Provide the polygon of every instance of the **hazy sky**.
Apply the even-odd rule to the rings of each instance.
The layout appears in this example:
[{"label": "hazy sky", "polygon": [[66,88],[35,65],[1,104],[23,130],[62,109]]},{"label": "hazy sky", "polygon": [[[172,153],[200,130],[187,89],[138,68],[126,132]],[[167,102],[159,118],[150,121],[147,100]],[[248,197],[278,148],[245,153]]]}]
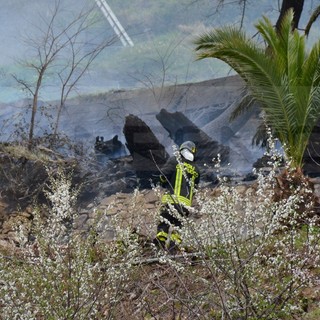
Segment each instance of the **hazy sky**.
[{"label": "hazy sky", "polygon": [[[8,73],[15,71],[15,60],[28,55],[22,41],[26,37],[32,37],[35,28],[39,26],[39,16],[50,18],[50,12],[48,4],[53,4],[55,0],[12,0],[8,1],[0,0],[1,5],[0,16],[0,40],[1,44],[0,67],[0,101],[7,101],[19,96],[16,89],[16,85]],[[149,8],[154,0],[147,0],[143,2],[136,0],[108,0],[108,3],[122,24],[127,29],[129,34],[134,32],[131,36],[134,43],[138,45],[149,39],[153,32],[152,28],[159,28],[159,24],[163,22],[165,30],[167,22],[161,14],[157,15],[157,25],[146,25],[145,18]],[[99,78],[99,70],[93,70],[90,83],[95,91],[110,87],[119,88],[124,84],[132,81],[132,75],[143,73],[148,76],[155,70],[150,71],[150,61],[159,59],[159,50],[155,46],[153,58],[149,53],[144,57],[142,52],[139,64],[129,59],[115,61],[116,65],[109,64],[103,78]],[[245,29],[253,25],[253,21],[263,14],[268,15],[275,23],[278,13],[278,0],[266,0],[254,1],[248,0],[249,5],[246,12]],[[229,5],[226,10],[215,14],[214,0],[212,0],[212,12],[202,13],[201,20],[206,27],[215,27],[226,22],[234,23],[240,20],[240,12],[238,6],[234,5],[234,9]],[[103,16],[93,0],[61,0],[61,2],[68,10],[75,11],[86,5],[95,6],[98,12]],[[126,9],[126,2],[131,4],[136,1],[140,3],[140,7],[134,6],[135,14],[139,12],[139,21],[123,21],[123,13]],[[182,14],[187,10],[202,10],[202,0],[181,0],[181,9],[176,14]],[[191,49],[182,41],[177,50],[191,51],[185,63],[186,73],[190,71],[190,64],[194,65]],[[301,25],[305,25],[306,18],[310,15],[310,11],[317,3],[312,0],[306,0]],[[207,63],[208,75],[201,75],[199,79],[213,78],[220,75],[219,67],[211,68],[207,61],[198,63]],[[118,73],[118,64],[124,62],[131,73],[130,78],[126,72],[122,74]],[[319,34],[313,30],[319,26],[319,20],[315,23],[310,39],[317,39]],[[185,21],[184,30],[179,24],[180,32],[192,32],[193,24],[188,31],[188,21]],[[105,18],[105,31],[114,34],[107,20]],[[122,46],[119,40],[111,50],[121,50]],[[89,90],[87,83],[83,88]],[[186,2],[192,4],[192,6],[186,6]],[[236,16],[230,16],[231,11]],[[175,79],[174,72],[171,77]],[[11,69],[7,71],[9,65]]]}]

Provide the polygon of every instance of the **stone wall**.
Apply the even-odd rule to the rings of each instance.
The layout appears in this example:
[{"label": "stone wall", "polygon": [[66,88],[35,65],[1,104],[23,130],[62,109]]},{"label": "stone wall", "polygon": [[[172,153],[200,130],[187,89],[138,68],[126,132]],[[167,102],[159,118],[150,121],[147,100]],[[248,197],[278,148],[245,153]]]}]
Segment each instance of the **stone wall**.
[{"label": "stone wall", "polygon": [[[161,190],[149,190],[144,189],[133,193],[117,193],[104,198],[97,204],[91,203],[84,208],[79,210],[79,214],[75,220],[74,227],[80,232],[87,232],[93,224],[100,217],[102,223],[98,231],[102,233],[103,237],[106,241],[112,240],[115,234],[115,230],[112,226],[112,221],[118,226],[126,227],[130,226],[132,232],[136,232],[151,239],[155,236],[159,209],[161,204]],[[13,212],[4,219],[0,220],[0,248],[14,247],[17,242],[16,225],[22,223],[27,227],[31,224],[32,218],[32,208],[28,207],[24,212]],[[255,182],[251,182],[245,184],[241,183],[234,186],[238,193],[244,197],[250,193],[255,186]],[[211,198],[219,193],[219,188],[203,188],[199,190],[200,196],[206,192],[206,197]],[[314,178],[310,180],[314,183],[314,193],[316,197],[320,198],[320,178]],[[0,202],[0,211],[4,211],[7,209],[5,204]],[[195,219],[199,218],[195,210],[191,217]],[[197,208],[197,203],[194,207]]]}]

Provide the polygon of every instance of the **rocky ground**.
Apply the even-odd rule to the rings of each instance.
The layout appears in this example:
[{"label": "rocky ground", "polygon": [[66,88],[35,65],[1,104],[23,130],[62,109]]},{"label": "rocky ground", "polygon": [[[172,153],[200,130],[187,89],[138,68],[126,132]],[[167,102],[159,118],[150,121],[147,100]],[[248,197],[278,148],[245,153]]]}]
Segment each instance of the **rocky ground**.
[{"label": "rocky ground", "polygon": [[[162,190],[158,188],[140,189],[131,166],[132,159],[128,156],[113,161],[103,170],[91,170],[90,175],[86,176],[87,182],[84,186],[77,209],[78,214],[74,221],[74,228],[80,232],[87,232],[95,221],[99,219],[103,221],[98,230],[103,236],[106,241],[112,240],[115,234],[112,221],[116,221],[118,226],[130,226],[131,230],[139,235],[144,239],[151,240],[155,235]],[[145,262],[137,268],[135,277],[128,282],[128,287],[117,310],[117,319],[129,317],[133,319],[154,319],[145,317],[146,310],[150,310],[150,314],[161,314],[162,319],[173,319],[175,311],[170,299],[166,296],[166,292],[179,292],[186,289],[191,294],[197,294],[198,286],[185,279],[174,277],[167,266],[159,263],[147,254]],[[8,198],[4,191],[0,195],[0,250],[7,252],[16,248],[17,240],[16,225],[22,223],[27,226],[32,223],[34,206],[31,202],[27,205],[19,208],[16,202]],[[229,181],[241,196],[246,197],[256,185],[255,180],[247,181],[234,179]],[[318,307],[319,299],[317,295],[319,287],[305,289],[304,298],[311,302],[307,307],[312,311]],[[208,198],[214,197],[219,191],[219,186],[203,181],[199,188],[199,196],[205,192]],[[320,178],[311,178],[314,185],[314,194],[320,199]],[[201,217],[197,212],[197,203],[195,203],[195,211],[190,217],[196,221],[200,221]],[[185,263],[196,268],[196,262],[187,258]],[[305,317],[298,320],[317,320],[313,317]],[[210,280],[210,274],[203,276]],[[181,289],[181,282],[185,284]]]},{"label": "rocky ground", "polygon": [[[136,188],[129,192],[117,192],[107,196],[102,192],[94,198],[79,205],[74,223],[74,228],[82,232],[87,232],[96,220],[102,215],[104,222],[100,228],[100,230],[107,242],[114,238],[114,230],[108,222],[112,219],[116,219],[118,225],[127,226],[131,226],[132,230],[150,239],[155,236],[158,214],[161,203],[160,202],[162,192],[161,188],[149,189],[140,189]],[[22,210],[14,206],[1,198],[0,203],[0,247],[15,246],[16,242],[16,226],[22,223],[29,226],[32,221],[34,208],[31,204]],[[250,192],[250,188],[255,188],[255,180],[247,182],[231,182],[237,192],[244,196]],[[199,189],[199,194],[206,192],[209,197],[213,197],[219,191],[219,186],[213,187],[208,187],[202,184]],[[320,198],[320,178],[311,179],[314,184],[314,193],[316,197]],[[195,204],[195,212],[190,216],[194,219],[198,219],[197,210],[197,204]]]}]

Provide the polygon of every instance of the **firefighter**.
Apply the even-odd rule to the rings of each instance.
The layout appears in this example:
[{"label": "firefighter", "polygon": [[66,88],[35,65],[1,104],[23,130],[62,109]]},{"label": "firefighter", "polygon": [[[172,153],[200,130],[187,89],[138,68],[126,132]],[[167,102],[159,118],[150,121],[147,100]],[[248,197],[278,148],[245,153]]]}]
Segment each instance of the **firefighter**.
[{"label": "firefighter", "polygon": [[161,170],[160,181],[162,187],[167,188],[161,200],[162,204],[160,211],[160,222],[157,228],[157,235],[155,241],[156,245],[169,250],[176,248],[180,244],[182,240],[178,232],[182,225],[180,217],[181,216],[185,217],[189,215],[189,209],[191,207],[195,188],[198,184],[200,179],[200,174],[199,170],[195,164],[196,148],[195,144],[191,141],[186,141],[180,145],[178,156],[171,157]]}]

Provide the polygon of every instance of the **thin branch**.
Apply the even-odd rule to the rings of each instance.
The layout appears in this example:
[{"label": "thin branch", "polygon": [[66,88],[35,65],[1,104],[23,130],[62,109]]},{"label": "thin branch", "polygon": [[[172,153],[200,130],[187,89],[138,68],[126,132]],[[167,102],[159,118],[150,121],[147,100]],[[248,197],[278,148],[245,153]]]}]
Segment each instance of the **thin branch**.
[{"label": "thin branch", "polygon": [[316,21],[320,14],[320,4],[313,12],[306,26],[305,31],[305,35],[308,37],[310,30],[314,22]]}]

